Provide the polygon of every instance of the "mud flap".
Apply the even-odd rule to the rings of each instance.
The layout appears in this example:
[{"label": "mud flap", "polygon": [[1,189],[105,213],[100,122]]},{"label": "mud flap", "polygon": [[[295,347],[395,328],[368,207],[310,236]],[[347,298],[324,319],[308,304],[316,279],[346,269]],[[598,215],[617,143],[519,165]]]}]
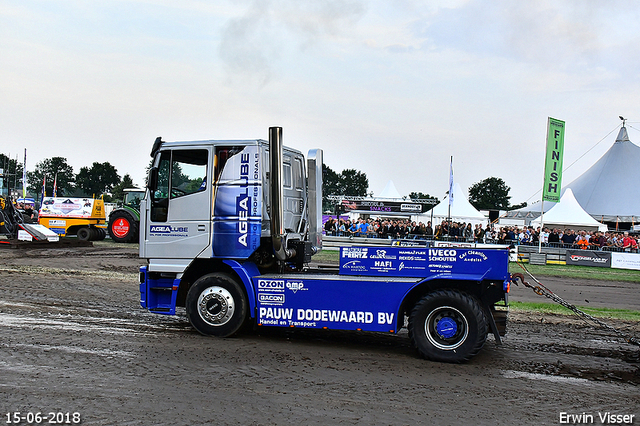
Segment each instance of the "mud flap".
[{"label": "mud flap", "polygon": [[502,343],[500,334],[494,317],[493,312],[488,306],[485,306],[485,316],[487,317],[487,321],[494,336],[497,345],[501,345]]}]

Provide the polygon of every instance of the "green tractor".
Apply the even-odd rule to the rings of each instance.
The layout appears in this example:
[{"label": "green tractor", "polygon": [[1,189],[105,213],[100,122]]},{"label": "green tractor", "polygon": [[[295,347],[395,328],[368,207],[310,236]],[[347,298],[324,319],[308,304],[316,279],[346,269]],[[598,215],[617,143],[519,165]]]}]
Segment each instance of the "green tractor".
[{"label": "green tractor", "polygon": [[140,200],[145,196],[145,191],[138,188],[124,189],[124,198],[123,205],[113,210],[109,215],[108,232],[111,238],[114,242],[125,243],[133,243],[138,242],[139,238],[140,206]]}]

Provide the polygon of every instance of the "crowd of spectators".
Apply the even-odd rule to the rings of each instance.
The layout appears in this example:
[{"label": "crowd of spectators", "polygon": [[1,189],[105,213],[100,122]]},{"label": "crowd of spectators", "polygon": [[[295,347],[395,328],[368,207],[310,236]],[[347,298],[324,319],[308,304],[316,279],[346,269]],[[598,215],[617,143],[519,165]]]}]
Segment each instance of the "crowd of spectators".
[{"label": "crowd of spectators", "polygon": [[544,228],[529,226],[520,227],[516,226],[504,226],[500,227],[490,224],[485,226],[463,222],[443,221],[434,228],[429,220],[426,224],[422,222],[410,221],[406,219],[365,219],[361,218],[356,220],[330,218],[325,224],[324,228],[327,235],[351,237],[383,238],[394,239],[418,239],[484,243],[527,245],[536,245],[541,244],[545,247],[550,247],[616,251],[637,252],[640,245],[640,236],[630,236],[629,231],[621,232],[608,232],[550,228]]}]

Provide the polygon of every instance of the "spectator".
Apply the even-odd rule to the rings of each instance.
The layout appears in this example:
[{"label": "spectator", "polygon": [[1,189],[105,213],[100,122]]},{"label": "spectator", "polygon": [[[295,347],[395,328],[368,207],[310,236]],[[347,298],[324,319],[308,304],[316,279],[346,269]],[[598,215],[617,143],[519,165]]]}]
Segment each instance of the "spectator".
[{"label": "spectator", "polygon": [[33,209],[31,205],[27,203],[24,206],[23,214],[23,218],[26,223],[34,223],[35,221],[35,214]]},{"label": "spectator", "polygon": [[496,239],[496,233],[495,228],[491,227],[488,224],[487,227],[484,232],[484,242],[487,243],[494,243]]},{"label": "spectator", "polygon": [[592,240],[592,244],[597,250],[601,250],[606,246],[607,240],[600,231],[597,231],[593,241]]},{"label": "spectator", "polygon": [[354,220],[349,227],[348,229],[349,237],[352,238],[355,236],[357,236],[358,230],[358,225]]},{"label": "spectator", "polygon": [[476,224],[476,226],[474,230],[474,240],[476,243],[480,243],[484,241],[484,238],[485,232],[481,224]]},{"label": "spectator", "polygon": [[325,234],[328,235],[332,235],[332,233],[334,229],[334,220],[333,218],[329,218],[325,223],[324,226]]},{"label": "spectator", "polygon": [[547,244],[549,241],[549,232],[548,228],[543,228],[539,235],[539,239],[542,244]]},{"label": "spectator", "polygon": [[573,230],[569,229],[566,229],[561,238],[561,242],[564,244],[569,245],[573,245],[575,241],[575,235],[573,234]]},{"label": "spectator", "polygon": [[474,235],[471,223],[468,223],[466,227],[464,229],[463,234],[465,241],[473,241]]},{"label": "spectator", "polygon": [[588,239],[585,231],[581,231],[579,235],[577,237],[574,242],[580,249],[585,250],[589,248],[589,239]]},{"label": "spectator", "polygon": [[430,221],[428,221],[426,226],[425,227],[425,237],[429,239],[433,237],[433,230],[432,225]]},{"label": "spectator", "polygon": [[340,219],[339,226],[338,225],[337,235],[340,236],[344,236],[346,233],[346,228],[345,221],[342,219]]},{"label": "spectator", "polygon": [[638,248],[638,246],[637,241],[633,238],[629,236],[629,232],[625,230],[624,234],[624,238],[622,240],[622,247],[625,252],[637,252]]},{"label": "spectator", "polygon": [[437,240],[441,240],[443,236],[443,230],[442,225],[436,225],[434,237]]}]

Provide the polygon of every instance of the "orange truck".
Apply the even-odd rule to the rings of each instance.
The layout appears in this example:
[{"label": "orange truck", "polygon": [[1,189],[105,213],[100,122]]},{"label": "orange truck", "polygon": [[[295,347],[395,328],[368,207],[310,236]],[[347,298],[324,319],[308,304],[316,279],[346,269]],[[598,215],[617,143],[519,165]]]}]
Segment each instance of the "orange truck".
[{"label": "orange truck", "polygon": [[102,199],[59,197],[45,197],[40,208],[38,222],[49,229],[62,237],[75,234],[79,240],[86,241],[96,241],[103,240],[106,236],[106,221],[104,203]]}]

